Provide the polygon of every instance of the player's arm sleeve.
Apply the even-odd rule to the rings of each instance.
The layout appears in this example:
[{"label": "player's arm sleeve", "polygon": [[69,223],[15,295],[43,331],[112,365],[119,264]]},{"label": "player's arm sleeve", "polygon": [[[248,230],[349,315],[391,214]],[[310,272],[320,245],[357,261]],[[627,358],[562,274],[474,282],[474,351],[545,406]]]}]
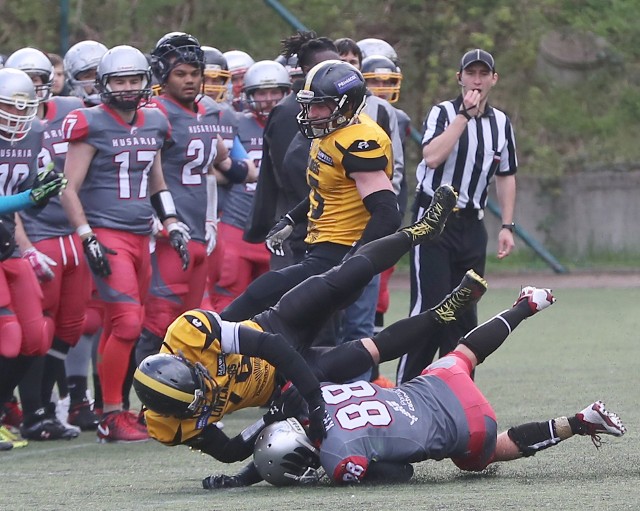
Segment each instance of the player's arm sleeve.
[{"label": "player's arm sleeve", "polygon": [[292,382],[311,407],[321,399],[321,393],[319,381],[302,357],[286,340],[281,334],[262,332],[241,324],[221,320],[221,343],[222,351],[226,353],[236,353],[260,358],[267,361]]},{"label": "player's arm sleeve", "polygon": [[31,189],[29,189],[11,196],[0,197],[0,215],[10,214],[11,213],[34,206],[34,202],[32,202],[30,197]]},{"label": "player's arm sleeve", "polygon": [[224,463],[231,463],[245,460],[253,454],[254,445],[258,435],[265,426],[264,420],[260,419],[245,429],[233,438],[229,438],[223,431],[218,428],[216,423],[209,424],[202,430],[200,434],[183,442],[192,448],[207,454]]},{"label": "player's arm sleeve", "polygon": [[393,233],[400,227],[401,219],[396,194],[390,190],[381,190],[364,197],[363,202],[367,210],[371,216],[364,229],[361,237],[356,246],[362,245],[368,242],[385,236]]},{"label": "player's arm sleeve", "polygon": [[294,208],[290,210],[287,214],[295,224],[307,221],[307,217],[310,207],[310,200],[308,194],[304,199],[297,204]]},{"label": "player's arm sleeve", "polygon": [[276,198],[278,194],[278,189],[273,170],[269,149],[268,140],[264,137],[262,146],[263,156],[260,163],[260,169],[251,209],[246,227],[243,236],[243,240],[252,243],[263,243],[269,231],[277,221],[275,212],[276,208]]}]

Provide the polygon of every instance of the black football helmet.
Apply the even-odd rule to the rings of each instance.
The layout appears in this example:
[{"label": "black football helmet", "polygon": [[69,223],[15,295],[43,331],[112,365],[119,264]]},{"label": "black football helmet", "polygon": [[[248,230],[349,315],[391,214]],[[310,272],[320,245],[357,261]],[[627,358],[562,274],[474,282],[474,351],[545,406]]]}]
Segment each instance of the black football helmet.
[{"label": "black football helmet", "polygon": [[229,83],[231,76],[226,59],[221,51],[216,48],[209,46],[201,46],[204,53],[205,62],[204,75],[217,81],[217,83],[211,84],[204,83],[204,94],[219,102],[225,101]]},{"label": "black football helmet", "polygon": [[204,72],[205,64],[205,58],[204,53],[198,40],[193,36],[189,34],[181,32],[172,32],[162,36],[151,53],[151,68],[154,75],[160,84],[164,84],[167,80],[170,72],[176,65],[183,64],[189,64],[198,67]]},{"label": "black football helmet", "polygon": [[400,94],[402,75],[397,66],[388,58],[382,55],[373,55],[363,59],[361,66],[361,71],[365,80],[376,79],[387,83],[383,86],[378,86],[368,85],[368,88],[374,95],[385,98],[389,103],[394,103],[398,101]]},{"label": "black football helmet", "polygon": [[216,386],[207,369],[198,362],[194,364],[179,354],[160,353],[146,357],[140,364],[134,373],[133,386],[140,400],[145,407],[157,413],[183,419],[196,416],[203,412],[205,406],[211,406],[214,397],[206,398],[209,391],[213,397]]},{"label": "black football helmet", "polygon": [[[308,72],[304,86],[297,94],[296,98],[303,108],[296,118],[300,131],[309,139],[319,138],[327,135],[340,128],[349,125],[365,106],[366,85],[363,76],[354,66],[339,60],[330,60],[319,63]],[[330,106],[333,110],[328,117],[313,119],[309,117],[310,105],[324,103]]]}]

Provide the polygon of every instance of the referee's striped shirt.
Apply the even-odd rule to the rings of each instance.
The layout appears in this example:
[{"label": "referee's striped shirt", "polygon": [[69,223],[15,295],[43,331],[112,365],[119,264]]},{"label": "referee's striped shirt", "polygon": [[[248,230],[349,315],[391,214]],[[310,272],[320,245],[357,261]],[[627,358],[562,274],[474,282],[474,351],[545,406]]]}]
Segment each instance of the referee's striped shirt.
[{"label": "referee's striped shirt", "polygon": [[[495,174],[502,175],[516,174],[517,163],[514,132],[510,121],[504,112],[487,105],[484,113],[480,118],[469,120],[467,127],[454,147],[452,152],[442,165],[435,168],[428,167],[423,159],[418,166],[416,173],[418,191],[432,197],[435,190],[442,184],[451,184],[459,194],[457,208],[484,209],[487,201],[488,187]],[[445,101],[432,107],[424,123],[423,147],[444,131],[456,116],[462,101],[462,95],[454,100]]]}]

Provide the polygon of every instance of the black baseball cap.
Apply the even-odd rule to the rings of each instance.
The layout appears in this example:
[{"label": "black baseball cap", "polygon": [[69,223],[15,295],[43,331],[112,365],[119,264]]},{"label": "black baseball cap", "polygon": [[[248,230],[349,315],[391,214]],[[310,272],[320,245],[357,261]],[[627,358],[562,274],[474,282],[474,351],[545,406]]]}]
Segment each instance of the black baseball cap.
[{"label": "black baseball cap", "polygon": [[464,54],[461,60],[460,67],[460,71],[467,68],[467,67],[476,62],[480,62],[486,65],[493,72],[495,72],[495,62],[493,56],[488,52],[484,50],[480,49],[475,49],[469,51]]}]

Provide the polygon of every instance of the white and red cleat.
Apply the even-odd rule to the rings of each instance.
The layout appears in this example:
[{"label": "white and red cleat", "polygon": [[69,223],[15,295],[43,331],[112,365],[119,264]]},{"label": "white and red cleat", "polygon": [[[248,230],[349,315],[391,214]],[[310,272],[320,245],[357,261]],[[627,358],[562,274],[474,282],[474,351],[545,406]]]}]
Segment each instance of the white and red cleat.
[{"label": "white and red cleat", "polygon": [[547,308],[555,302],[556,300],[552,293],[551,289],[543,288],[538,288],[531,286],[525,286],[521,291],[513,306],[516,306],[523,301],[527,301],[531,311],[532,315]]}]

